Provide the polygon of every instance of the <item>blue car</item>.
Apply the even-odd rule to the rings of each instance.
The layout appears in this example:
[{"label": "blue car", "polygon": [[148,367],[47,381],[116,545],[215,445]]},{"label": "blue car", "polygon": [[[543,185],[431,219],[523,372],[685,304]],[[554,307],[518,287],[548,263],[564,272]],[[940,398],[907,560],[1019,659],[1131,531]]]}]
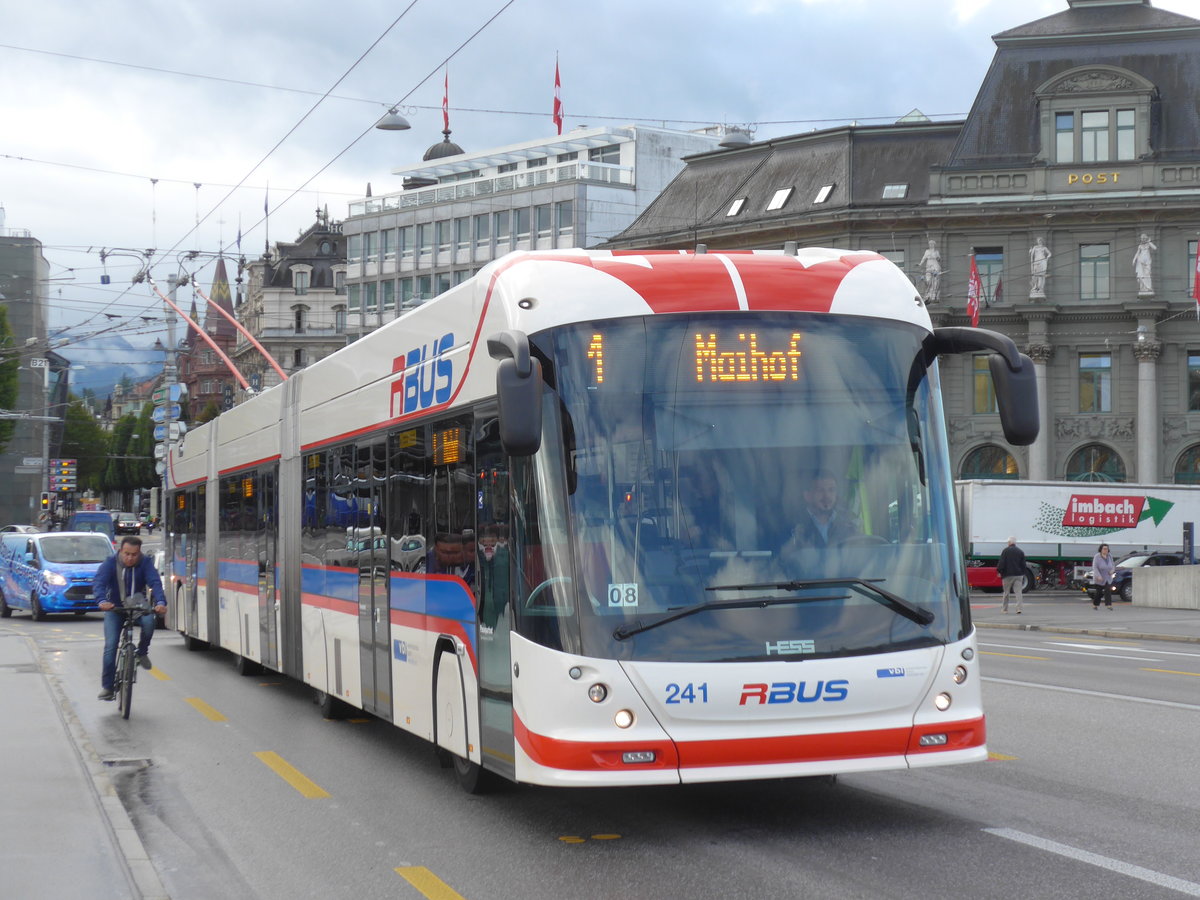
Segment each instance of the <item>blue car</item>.
[{"label": "blue car", "polygon": [[72,613],[79,615],[99,609],[93,593],[93,581],[99,565],[113,553],[112,543],[105,534],[92,532],[54,532],[36,534],[0,533],[0,617],[10,617],[14,609],[28,609],[35,620],[41,621],[50,613]]}]

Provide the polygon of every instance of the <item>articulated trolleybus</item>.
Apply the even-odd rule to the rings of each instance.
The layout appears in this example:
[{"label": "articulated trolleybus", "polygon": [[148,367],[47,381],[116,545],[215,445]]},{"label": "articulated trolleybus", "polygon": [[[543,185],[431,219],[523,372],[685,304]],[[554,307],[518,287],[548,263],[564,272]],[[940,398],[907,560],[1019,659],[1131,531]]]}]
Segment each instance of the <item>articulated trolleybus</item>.
[{"label": "articulated trolleybus", "polygon": [[901,271],[873,252],[789,248],[782,252],[519,252],[494,261],[473,278],[188,434],[169,460],[173,622],[189,645],[230,650],[243,671],[266,667],[312,685],[325,714],[356,707],[432,742],[469,791],[492,777],[556,786],[635,785],[821,775],[978,761],[987,757],[979,671],[956,520],[937,363],[940,354],[987,352],[1008,442],[1027,445],[1037,436],[1037,400],[1032,365],[1006,337],[976,328],[934,328],[921,299]]}]

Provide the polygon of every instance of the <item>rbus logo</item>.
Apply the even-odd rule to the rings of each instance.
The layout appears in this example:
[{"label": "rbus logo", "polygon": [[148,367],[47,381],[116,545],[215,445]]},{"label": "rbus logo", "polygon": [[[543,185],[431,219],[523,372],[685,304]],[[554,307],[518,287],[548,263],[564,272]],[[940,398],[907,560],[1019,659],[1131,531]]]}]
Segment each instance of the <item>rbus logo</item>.
[{"label": "rbus logo", "polygon": [[764,683],[749,683],[743,685],[739,705],[743,706],[755,703],[762,705],[770,704],[809,703],[818,701],[831,702],[845,701],[848,693],[848,680],[844,679],[819,681],[810,689],[808,682],[778,682],[768,685]]},{"label": "rbus logo", "polygon": [[454,333],[448,333],[433,342],[413,349],[393,360],[393,372],[401,375],[391,385],[390,406],[390,416],[394,418],[448,402],[451,396],[453,383],[453,362],[444,355],[454,346]]},{"label": "rbus logo", "polygon": [[1062,522],[1063,526],[1132,528],[1136,526],[1141,517],[1146,498],[1142,496],[1130,495],[1071,495]]}]

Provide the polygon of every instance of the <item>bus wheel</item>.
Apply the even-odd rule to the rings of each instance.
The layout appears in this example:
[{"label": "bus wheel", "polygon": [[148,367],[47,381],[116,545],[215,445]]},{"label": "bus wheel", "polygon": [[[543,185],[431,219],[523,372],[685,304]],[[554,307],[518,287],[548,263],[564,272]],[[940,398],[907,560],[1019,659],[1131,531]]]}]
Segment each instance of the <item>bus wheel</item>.
[{"label": "bus wheel", "polygon": [[493,785],[491,774],[485,770],[479,765],[455,754],[451,754],[455,776],[460,787],[469,794],[479,794],[488,792]]},{"label": "bus wheel", "polygon": [[46,614],[36,593],[31,594],[30,601],[31,617],[36,621],[45,621]]},{"label": "bus wheel", "polygon": [[235,660],[235,668],[239,675],[246,676],[259,675],[262,671],[261,665],[251,660],[244,656],[238,655]]},{"label": "bus wheel", "polygon": [[318,706],[318,710],[323,718],[332,720],[341,718],[344,711],[343,705],[339,699],[324,691],[318,689],[314,691],[314,703]]}]

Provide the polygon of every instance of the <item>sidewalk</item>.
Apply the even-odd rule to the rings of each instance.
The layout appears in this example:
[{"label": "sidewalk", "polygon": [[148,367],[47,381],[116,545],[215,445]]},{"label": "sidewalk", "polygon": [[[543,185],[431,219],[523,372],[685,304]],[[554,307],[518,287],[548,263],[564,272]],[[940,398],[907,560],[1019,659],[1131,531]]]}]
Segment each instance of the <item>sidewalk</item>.
[{"label": "sidewalk", "polygon": [[1102,605],[1099,609],[1094,609],[1089,595],[1078,591],[1037,591],[1024,594],[1022,615],[1016,615],[1015,603],[1011,602],[1008,615],[1001,611],[1001,594],[973,592],[970,599],[973,623],[980,628],[1031,630],[1132,639],[1176,641],[1200,643],[1200,610],[1140,607],[1133,603],[1115,601],[1111,611]]},{"label": "sidewalk", "polygon": [[115,790],[55,677],[46,668],[34,642],[24,636],[0,633],[0,719],[6,723],[0,734],[0,797],[0,867],[5,885],[3,896],[17,900],[44,898],[92,900],[165,899],[167,895]]}]

